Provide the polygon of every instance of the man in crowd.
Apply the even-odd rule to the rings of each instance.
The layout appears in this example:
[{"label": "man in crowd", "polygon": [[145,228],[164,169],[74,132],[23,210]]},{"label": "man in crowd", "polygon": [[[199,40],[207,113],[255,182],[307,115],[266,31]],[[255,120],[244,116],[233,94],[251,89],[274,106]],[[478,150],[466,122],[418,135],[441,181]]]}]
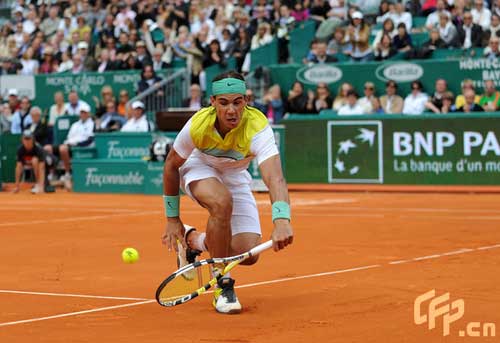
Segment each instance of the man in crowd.
[{"label": "man in crowd", "polygon": [[32,123],[32,119],[30,114],[31,102],[28,97],[24,96],[21,100],[20,107],[13,115],[12,119],[11,128],[11,134],[21,134],[24,130],[29,128]]},{"label": "man in crowd", "polygon": [[397,89],[398,87],[396,82],[390,79],[386,84],[386,94],[380,97],[380,104],[385,114],[398,114],[402,113],[404,102],[402,97],[397,94]]},{"label": "man in crowd", "polygon": [[124,124],[121,130],[123,132],[147,132],[152,130],[145,114],[145,105],[140,101],[134,101],[131,106],[132,110],[132,115],[130,119]]},{"label": "man in crowd", "polygon": [[497,111],[500,106],[500,92],[496,90],[495,84],[493,80],[486,80],[484,83],[484,90],[485,92],[480,99],[479,104],[485,111],[492,112]]}]

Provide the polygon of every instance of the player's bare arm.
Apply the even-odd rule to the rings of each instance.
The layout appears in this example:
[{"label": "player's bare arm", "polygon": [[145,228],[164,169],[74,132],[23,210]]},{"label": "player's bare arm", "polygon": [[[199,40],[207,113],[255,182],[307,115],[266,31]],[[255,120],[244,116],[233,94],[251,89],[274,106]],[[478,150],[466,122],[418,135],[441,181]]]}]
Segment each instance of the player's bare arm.
[{"label": "player's bare arm", "polygon": [[[281,165],[281,161],[279,155],[276,155],[269,158],[260,164],[260,168],[263,180],[269,190],[271,203],[281,202],[290,203],[286,181],[283,176]],[[282,249],[293,242],[293,230],[289,219],[284,218],[274,219],[274,229],[272,235],[273,245],[273,249],[277,251]]]},{"label": "player's bare arm", "polygon": [[[172,148],[167,157],[164,167],[163,181],[164,185],[164,195],[174,197],[179,195],[179,183],[180,179],[179,172],[179,168],[184,164],[185,160]],[[179,215],[172,217],[168,215],[166,229],[162,237],[162,241],[170,250],[173,249],[177,250],[177,239],[185,246],[184,237],[184,227]],[[170,208],[178,207],[178,203],[171,202],[167,199],[166,205],[167,209]]]}]

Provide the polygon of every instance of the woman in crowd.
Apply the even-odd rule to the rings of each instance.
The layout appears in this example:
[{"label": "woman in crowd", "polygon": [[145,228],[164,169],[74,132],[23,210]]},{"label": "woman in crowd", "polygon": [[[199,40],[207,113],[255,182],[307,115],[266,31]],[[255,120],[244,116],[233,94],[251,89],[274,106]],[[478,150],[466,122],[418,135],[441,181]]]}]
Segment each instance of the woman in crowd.
[{"label": "woman in crowd", "polygon": [[354,89],[352,85],[349,83],[346,82],[342,83],[338,90],[337,96],[336,96],[332,105],[332,109],[336,111],[338,111],[343,105],[347,104],[347,94],[349,91]]},{"label": "woman in crowd", "polygon": [[52,127],[53,126],[54,126],[56,121],[59,116],[65,115],[66,111],[63,92],[59,91],[55,93],[54,94],[54,104],[50,107],[49,112],[49,117],[48,126]]},{"label": "woman in crowd", "polygon": [[289,92],[287,100],[287,112],[292,113],[307,113],[307,104],[308,98],[304,90],[304,86],[298,81],[294,81],[292,88]]},{"label": "woman in crowd", "polygon": [[317,85],[315,93],[311,91],[308,92],[307,113],[318,113],[322,111],[322,110],[331,109],[333,101],[333,97],[332,97],[329,89],[327,83],[321,82]]},{"label": "woman in crowd", "polygon": [[392,41],[389,35],[388,34],[384,34],[381,39],[381,40],[378,44],[374,50],[374,54],[375,58],[376,61],[380,61],[388,59],[396,55],[397,51],[395,47],[393,46]]},{"label": "woman in crowd", "polygon": [[394,23],[391,18],[387,18],[383,23],[383,27],[381,31],[380,29],[375,36],[375,37],[372,43],[372,48],[375,50],[380,42],[381,42],[382,38],[384,35],[388,35],[390,37],[391,41],[397,33],[397,31],[394,25]]}]

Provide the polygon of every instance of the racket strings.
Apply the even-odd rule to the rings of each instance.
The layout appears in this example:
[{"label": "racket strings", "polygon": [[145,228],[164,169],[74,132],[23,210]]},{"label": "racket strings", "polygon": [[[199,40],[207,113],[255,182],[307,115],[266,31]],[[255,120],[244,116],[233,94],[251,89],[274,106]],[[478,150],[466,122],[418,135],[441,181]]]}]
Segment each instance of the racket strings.
[{"label": "racket strings", "polygon": [[159,295],[159,300],[162,302],[172,301],[186,296],[191,294],[200,288],[203,287],[213,278],[212,273],[212,269],[210,265],[203,265],[191,270],[189,270],[177,275],[174,279],[169,282],[167,286],[162,289]]}]

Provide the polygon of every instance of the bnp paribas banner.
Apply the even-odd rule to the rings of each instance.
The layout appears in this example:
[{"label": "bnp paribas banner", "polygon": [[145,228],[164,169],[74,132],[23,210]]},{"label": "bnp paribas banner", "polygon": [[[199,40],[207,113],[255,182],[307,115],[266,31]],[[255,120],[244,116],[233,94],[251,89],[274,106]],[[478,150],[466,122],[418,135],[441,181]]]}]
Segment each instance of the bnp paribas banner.
[{"label": "bnp paribas banner", "polygon": [[308,182],[433,185],[500,185],[500,117],[478,116],[439,118],[432,117],[415,119],[398,117],[394,118],[375,117],[369,120],[358,119],[318,120],[306,122],[302,121],[290,121],[286,123],[288,137],[293,134],[297,138],[297,131],[318,132],[315,137],[298,145],[287,139],[287,170],[289,182]]},{"label": "bnp paribas banner", "polygon": [[461,94],[461,82],[465,79],[472,79],[479,92],[483,87],[484,80],[494,80],[500,87],[500,59],[469,59],[445,60],[403,61],[391,61],[387,62],[318,64],[309,66],[297,65],[276,65],[271,67],[271,76],[273,83],[278,83],[285,95],[291,89],[293,82],[298,80],[305,84],[306,88],[313,89],[320,81],[328,84],[333,94],[337,94],[339,86],[344,82],[349,82],[362,94],[364,84],[367,80],[374,82],[379,95],[384,93],[386,80],[393,80],[397,82],[399,87],[398,91],[402,96],[410,93],[410,83],[415,80],[419,80],[423,83],[425,91],[433,94],[435,79],[444,78],[448,83],[449,89],[456,94]]}]

